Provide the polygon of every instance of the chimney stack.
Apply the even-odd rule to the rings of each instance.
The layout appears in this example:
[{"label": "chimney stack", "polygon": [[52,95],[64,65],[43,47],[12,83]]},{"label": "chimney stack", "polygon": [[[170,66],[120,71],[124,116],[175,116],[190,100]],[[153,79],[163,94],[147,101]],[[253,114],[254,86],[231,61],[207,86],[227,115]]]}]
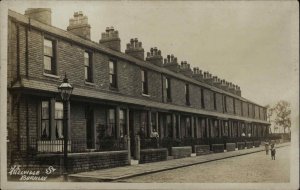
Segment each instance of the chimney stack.
[{"label": "chimney stack", "polygon": [[236,91],[236,95],[241,96],[241,91],[240,87],[236,85],[236,89],[235,87]]},{"label": "chimney stack", "polygon": [[158,66],[163,66],[163,57],[161,55],[161,51],[159,50],[155,47],[153,48],[151,48],[149,53],[148,51],[147,54],[146,61],[148,61]]},{"label": "chimney stack", "polygon": [[121,41],[119,37],[119,34],[117,30],[113,30],[115,29],[112,27],[107,27],[105,32],[101,34],[103,35],[102,36],[99,42],[101,44],[107,47],[108,48],[112,49],[116,51],[121,51],[121,44],[120,46]]},{"label": "chimney stack", "polygon": [[49,8],[29,8],[25,10],[25,16],[30,17],[28,18],[33,19],[48,25],[51,25],[51,9]]},{"label": "chimney stack", "polygon": [[142,42],[139,42],[137,38],[133,39],[132,40],[131,38],[130,43],[127,44],[126,48],[125,53],[134,57],[141,60],[144,60],[144,49],[142,47]]},{"label": "chimney stack", "polygon": [[196,68],[193,68],[193,76],[192,74],[193,78],[194,78],[199,81],[203,81],[203,77],[202,70],[201,71],[198,67],[194,67]]},{"label": "chimney stack", "polygon": [[182,61],[181,64],[180,69],[180,73],[181,73],[186,76],[191,77],[193,76],[193,71],[191,69],[190,64],[187,63],[187,61]]},{"label": "chimney stack", "polygon": [[208,84],[213,85],[213,81],[212,74],[208,73],[210,72],[205,72],[204,75],[204,81]]},{"label": "chimney stack", "polygon": [[236,94],[235,85],[234,84],[230,82],[229,84],[229,88],[228,89],[230,93],[235,94]]},{"label": "chimney stack", "polygon": [[228,82],[223,79],[222,81],[221,79],[221,89],[226,90],[224,91],[228,91],[228,85],[227,84]]},{"label": "chimney stack", "polygon": [[179,72],[180,68],[180,67],[177,61],[177,59],[173,54],[171,55],[167,55],[167,58],[164,59],[164,63],[163,66],[168,69],[175,72]]},{"label": "chimney stack", "polygon": [[213,85],[217,87],[217,88],[221,88],[221,83],[220,79],[216,76],[213,76]]},{"label": "chimney stack", "polygon": [[76,35],[85,39],[91,40],[90,39],[91,37],[90,33],[91,27],[88,23],[88,19],[86,15],[85,17],[82,12],[83,11],[78,11],[80,12],[75,12],[73,16],[75,17],[69,19],[69,25],[66,30]]}]

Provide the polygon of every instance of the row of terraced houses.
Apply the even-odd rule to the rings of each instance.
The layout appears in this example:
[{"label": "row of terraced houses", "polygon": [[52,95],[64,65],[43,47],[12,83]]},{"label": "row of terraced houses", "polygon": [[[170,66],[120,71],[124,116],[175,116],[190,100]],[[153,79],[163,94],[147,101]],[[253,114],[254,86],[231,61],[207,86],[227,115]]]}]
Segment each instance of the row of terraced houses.
[{"label": "row of terraced houses", "polygon": [[[51,25],[51,10],[44,8],[26,10],[24,15],[9,10],[8,17],[8,124],[8,162],[12,164],[28,158],[34,163],[42,165],[59,165],[61,159],[63,132],[63,107],[57,88],[62,81],[62,77],[66,73],[70,83],[74,86],[69,105],[69,137],[68,146],[70,166],[74,172],[79,171],[120,166],[130,164],[131,159],[138,159],[141,163],[184,157],[207,146],[208,152],[226,149],[225,138],[228,148],[230,143],[236,147],[238,139],[247,139],[254,145],[255,141],[268,135],[269,129],[266,113],[266,108],[242,97],[240,87],[217,77],[207,72],[203,72],[198,68],[192,68],[185,60],[180,63],[174,55],[168,55],[163,59],[161,51],[155,47],[151,48],[146,56],[141,42],[134,38],[128,41],[125,52],[121,52],[121,42],[118,31],[111,27],[107,27],[98,43],[90,40],[90,33],[91,27],[88,23],[88,18],[81,12],[75,12],[66,30],[59,29]],[[158,134],[158,138],[150,138],[155,130]]]}]

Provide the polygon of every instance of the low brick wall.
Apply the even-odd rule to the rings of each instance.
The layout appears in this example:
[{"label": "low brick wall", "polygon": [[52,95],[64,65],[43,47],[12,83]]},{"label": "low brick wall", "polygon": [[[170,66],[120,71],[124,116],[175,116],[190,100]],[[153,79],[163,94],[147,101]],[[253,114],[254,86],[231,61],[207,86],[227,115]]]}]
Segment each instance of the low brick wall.
[{"label": "low brick wall", "polygon": [[210,154],[210,145],[194,145],[194,149],[196,154],[196,156],[208,154]]},{"label": "low brick wall", "polygon": [[245,142],[237,142],[237,146],[238,150],[245,149]]},{"label": "low brick wall", "polygon": [[140,158],[139,163],[147,163],[161,161],[167,160],[168,152],[169,151],[165,148],[161,148],[159,149],[142,149],[140,152]]},{"label": "low brick wall", "polygon": [[248,141],[247,143],[246,141],[246,145],[247,149],[253,148],[253,142],[252,141]]},{"label": "low brick wall", "polygon": [[216,153],[224,152],[224,144],[212,144],[212,150],[215,154]]},{"label": "low brick wall", "polygon": [[171,150],[171,155],[172,155],[174,159],[188,157],[190,157],[192,152],[192,147],[190,146],[185,146],[183,147],[172,147]]},{"label": "low brick wall", "polygon": [[255,147],[259,147],[261,145],[261,141],[254,141],[253,143]]},{"label": "low brick wall", "polygon": [[[127,150],[123,150],[125,151],[118,151],[100,152],[78,153],[73,153],[68,155],[68,172],[71,173],[81,172],[85,171],[89,171],[99,169],[111,168],[116,167],[129,165],[128,154]],[[43,155],[39,155],[39,162],[40,164],[47,163],[47,165],[51,165],[55,167],[56,168],[60,168],[63,163],[63,155],[47,154]]]},{"label": "low brick wall", "polygon": [[227,152],[231,151],[235,151],[236,145],[236,143],[226,143],[226,148]]}]

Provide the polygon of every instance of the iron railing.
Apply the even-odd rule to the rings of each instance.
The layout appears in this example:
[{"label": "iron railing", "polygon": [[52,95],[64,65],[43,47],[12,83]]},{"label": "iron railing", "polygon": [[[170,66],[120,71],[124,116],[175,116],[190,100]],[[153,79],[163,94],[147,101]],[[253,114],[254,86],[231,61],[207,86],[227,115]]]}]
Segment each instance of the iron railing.
[{"label": "iron railing", "polygon": [[[126,139],[122,138],[123,139],[114,139],[110,138],[104,139],[98,139],[96,142],[92,140],[88,139],[76,138],[78,139],[72,139],[68,140],[68,151],[69,153],[92,152],[109,151],[126,150],[127,148],[127,144]],[[64,150],[64,140],[62,139],[50,140],[43,140],[35,138],[20,138],[19,145],[20,143],[20,150],[22,151],[26,151],[32,153],[62,153]]]}]

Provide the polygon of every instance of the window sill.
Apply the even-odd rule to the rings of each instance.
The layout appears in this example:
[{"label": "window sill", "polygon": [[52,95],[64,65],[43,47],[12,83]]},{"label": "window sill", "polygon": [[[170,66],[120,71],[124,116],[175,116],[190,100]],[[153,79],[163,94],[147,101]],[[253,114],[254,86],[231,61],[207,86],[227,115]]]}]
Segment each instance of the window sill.
[{"label": "window sill", "polygon": [[149,97],[151,96],[148,94],[147,94],[142,93],[142,96]]},{"label": "window sill", "polygon": [[60,76],[55,75],[46,73],[44,71],[43,75],[49,77],[53,78],[60,79]]},{"label": "window sill", "polygon": [[84,83],[87,85],[92,86],[96,86],[96,84],[92,82],[85,81]]}]

